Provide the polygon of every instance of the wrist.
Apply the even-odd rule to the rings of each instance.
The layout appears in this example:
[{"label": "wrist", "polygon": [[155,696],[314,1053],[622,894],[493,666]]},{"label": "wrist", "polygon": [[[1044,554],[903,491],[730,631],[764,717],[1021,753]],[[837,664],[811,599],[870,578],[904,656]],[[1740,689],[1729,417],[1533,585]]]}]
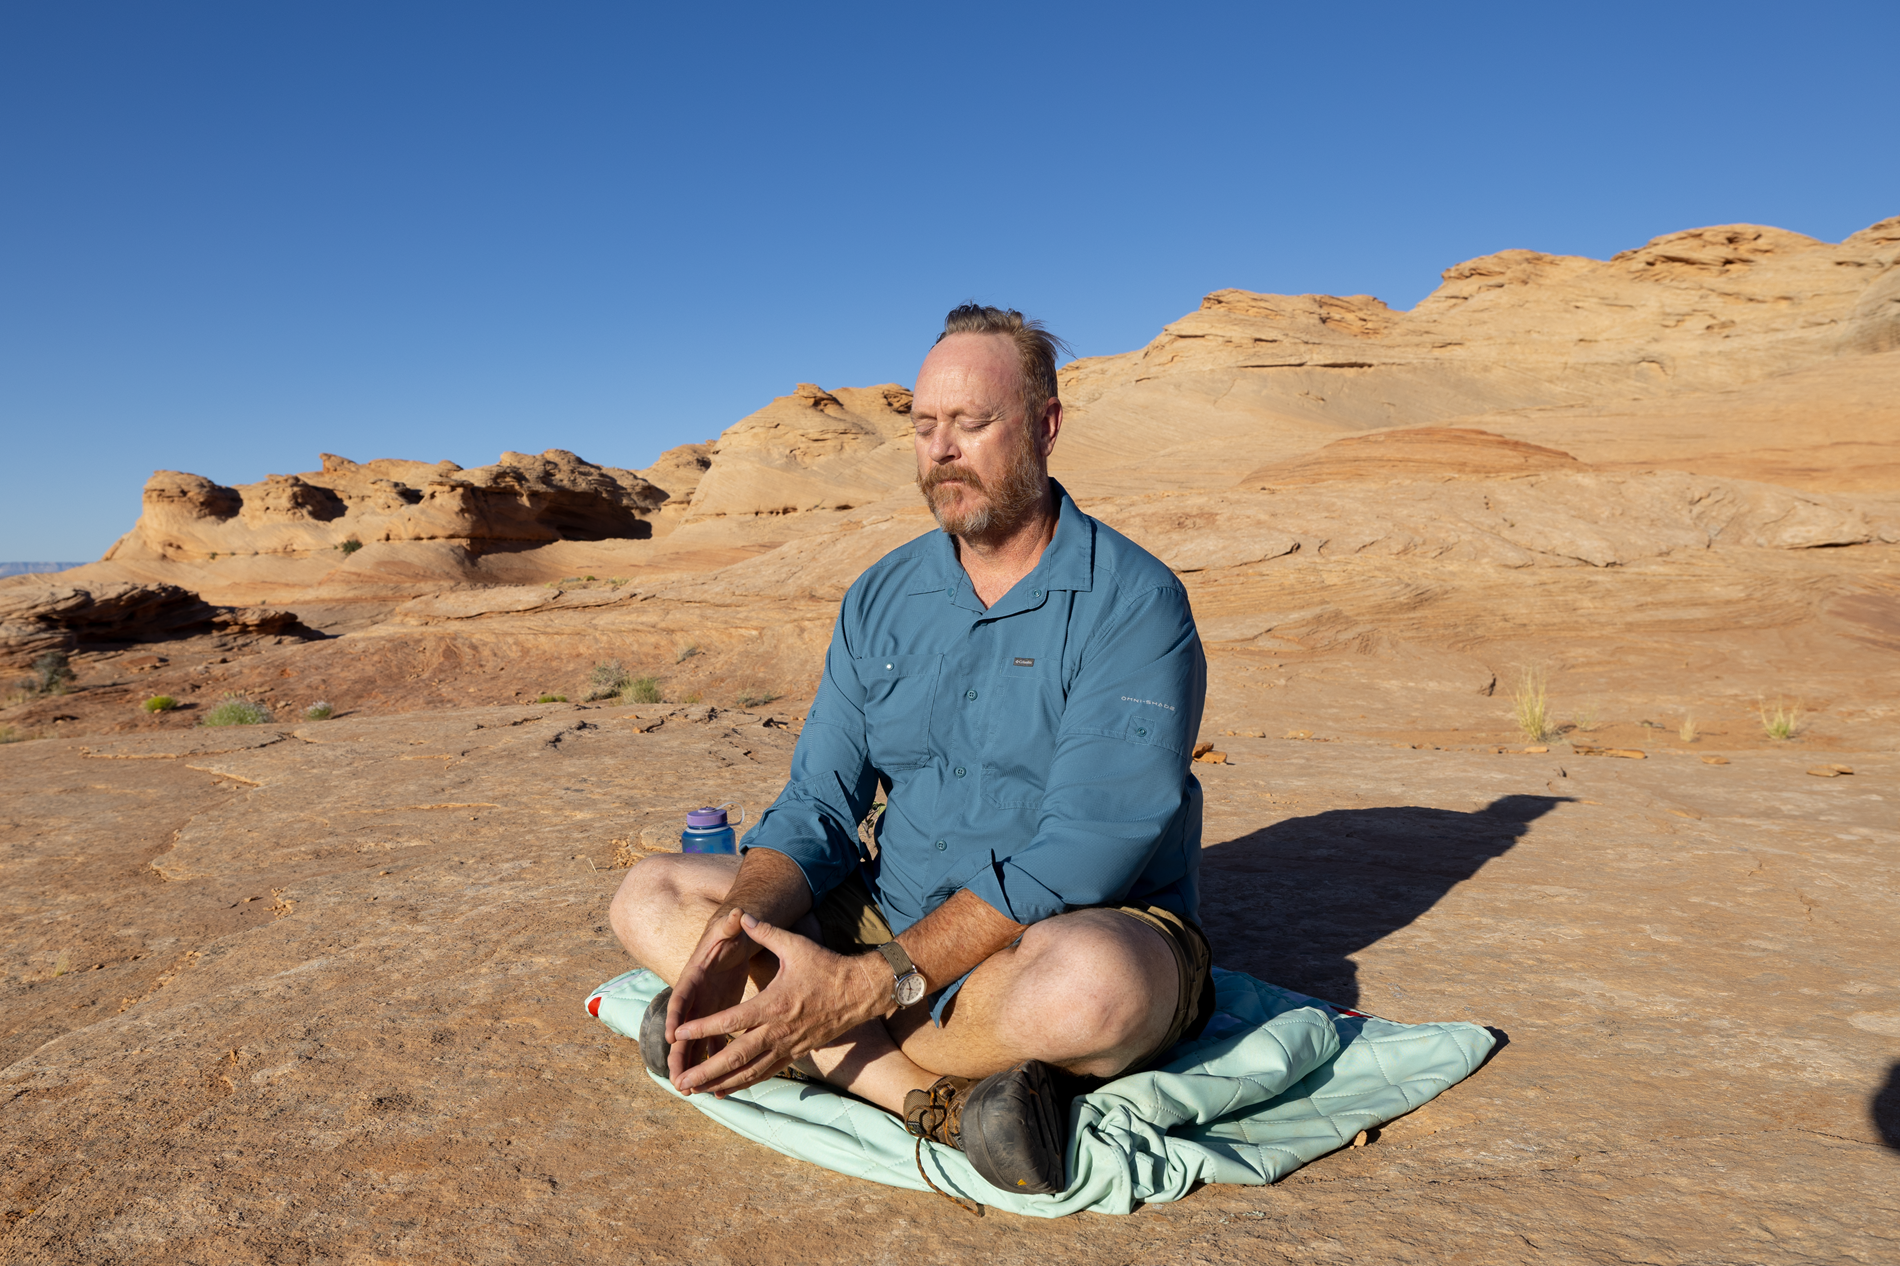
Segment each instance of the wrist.
[{"label": "wrist", "polygon": [[892,972],[881,954],[873,952],[853,956],[850,960],[855,970],[857,983],[856,995],[862,1000],[868,1014],[887,1019],[899,1009],[894,994]]}]

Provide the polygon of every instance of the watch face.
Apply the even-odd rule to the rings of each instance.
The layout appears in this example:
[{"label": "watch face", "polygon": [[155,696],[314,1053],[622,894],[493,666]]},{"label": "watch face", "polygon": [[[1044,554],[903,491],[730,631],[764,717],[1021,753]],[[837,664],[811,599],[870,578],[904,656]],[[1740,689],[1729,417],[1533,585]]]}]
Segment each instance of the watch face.
[{"label": "watch face", "polygon": [[912,972],[895,981],[896,999],[900,1006],[910,1006],[921,1000],[926,991],[925,980],[920,973]]}]

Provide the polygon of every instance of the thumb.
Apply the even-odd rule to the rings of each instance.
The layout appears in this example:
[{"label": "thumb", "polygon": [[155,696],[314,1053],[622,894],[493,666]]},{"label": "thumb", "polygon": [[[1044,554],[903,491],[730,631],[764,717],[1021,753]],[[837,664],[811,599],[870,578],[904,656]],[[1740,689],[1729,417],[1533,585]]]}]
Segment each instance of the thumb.
[{"label": "thumb", "polygon": [[775,953],[780,952],[787,940],[789,934],[775,926],[746,913],[741,916],[742,925],[746,933],[754,942]]}]

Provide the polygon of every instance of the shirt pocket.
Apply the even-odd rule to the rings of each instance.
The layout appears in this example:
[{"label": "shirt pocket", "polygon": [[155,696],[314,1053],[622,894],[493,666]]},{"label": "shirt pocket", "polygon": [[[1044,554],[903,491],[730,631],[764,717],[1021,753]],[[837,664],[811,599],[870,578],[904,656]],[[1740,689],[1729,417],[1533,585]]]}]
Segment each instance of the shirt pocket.
[{"label": "shirt pocket", "polygon": [[931,762],[931,715],[943,658],[940,654],[867,656],[853,661],[862,688],[868,753],[874,766],[883,772],[919,767]]},{"label": "shirt pocket", "polygon": [[1032,666],[1007,665],[994,681],[990,726],[982,772],[982,795],[984,802],[996,808],[1015,809],[1040,807],[1063,710],[1056,660]]}]

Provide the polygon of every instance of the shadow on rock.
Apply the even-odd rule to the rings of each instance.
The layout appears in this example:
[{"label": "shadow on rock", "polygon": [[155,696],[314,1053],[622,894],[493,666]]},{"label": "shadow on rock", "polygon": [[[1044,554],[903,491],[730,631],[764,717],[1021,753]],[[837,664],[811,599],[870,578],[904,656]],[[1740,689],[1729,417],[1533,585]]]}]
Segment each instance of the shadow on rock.
[{"label": "shadow on rock", "polygon": [[1869,1110],[1875,1127],[1887,1147],[1900,1152],[1900,1062],[1896,1062],[1889,1069],[1885,1082],[1870,1100]]},{"label": "shadow on rock", "polygon": [[1286,820],[1203,851],[1201,912],[1218,964],[1348,1007],[1360,1004],[1356,967],[1349,956],[1415,921],[1456,885],[1514,846],[1534,821],[1570,798],[1511,794],[1473,813],[1420,807],[1386,807],[1332,811]]}]

